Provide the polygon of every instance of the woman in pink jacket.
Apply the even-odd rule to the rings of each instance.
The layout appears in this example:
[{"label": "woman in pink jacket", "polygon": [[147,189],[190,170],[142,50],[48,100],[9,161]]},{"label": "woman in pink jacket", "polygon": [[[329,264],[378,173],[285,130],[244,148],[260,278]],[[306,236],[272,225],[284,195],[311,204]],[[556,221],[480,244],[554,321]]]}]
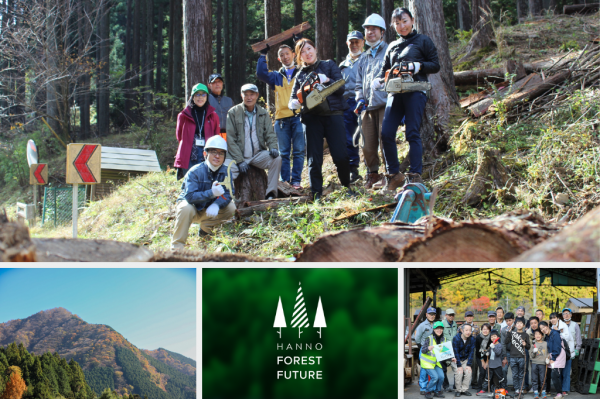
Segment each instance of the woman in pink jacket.
[{"label": "woman in pink jacket", "polygon": [[220,133],[220,125],[219,118],[214,108],[208,103],[208,89],[203,83],[199,83],[192,88],[191,96],[185,109],[178,114],[177,122],[176,135],[179,144],[174,165],[178,170],[177,175],[178,180],[184,177],[188,170],[204,161],[203,153],[205,142],[211,137]]}]

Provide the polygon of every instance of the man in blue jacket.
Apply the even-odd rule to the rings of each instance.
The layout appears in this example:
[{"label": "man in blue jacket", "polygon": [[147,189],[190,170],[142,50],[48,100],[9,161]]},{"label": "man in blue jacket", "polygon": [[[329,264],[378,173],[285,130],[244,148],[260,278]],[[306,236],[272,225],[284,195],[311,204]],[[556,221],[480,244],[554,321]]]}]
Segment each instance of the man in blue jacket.
[{"label": "man in blue jacket", "polygon": [[[209,235],[214,227],[229,219],[234,215],[236,208],[229,189],[221,184],[228,176],[227,166],[223,165],[227,152],[227,143],[221,136],[214,136],[207,140],[204,150],[205,161],[190,168],[183,180],[182,191],[177,200],[176,219],[171,246],[172,250],[184,248],[192,222],[200,223],[199,236]],[[233,184],[233,178],[229,174],[229,181]]]},{"label": "man in blue jacket", "polygon": [[472,335],[472,327],[468,324],[463,324],[460,329],[458,334],[453,338],[452,343],[453,349],[456,361],[451,363],[454,373],[456,390],[455,397],[458,397],[462,395],[469,396],[473,395],[468,391],[472,376],[472,366],[474,362],[475,339]]}]

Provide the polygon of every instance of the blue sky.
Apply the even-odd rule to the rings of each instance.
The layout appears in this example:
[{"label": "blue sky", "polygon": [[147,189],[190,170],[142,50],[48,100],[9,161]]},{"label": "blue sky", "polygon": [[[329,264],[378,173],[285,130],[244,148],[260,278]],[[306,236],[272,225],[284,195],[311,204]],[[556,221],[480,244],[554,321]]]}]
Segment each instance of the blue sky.
[{"label": "blue sky", "polygon": [[40,311],[62,306],[88,323],[109,325],[140,349],[156,349],[161,347],[196,360],[196,269],[71,269],[0,269],[0,323],[15,319],[24,319]]}]

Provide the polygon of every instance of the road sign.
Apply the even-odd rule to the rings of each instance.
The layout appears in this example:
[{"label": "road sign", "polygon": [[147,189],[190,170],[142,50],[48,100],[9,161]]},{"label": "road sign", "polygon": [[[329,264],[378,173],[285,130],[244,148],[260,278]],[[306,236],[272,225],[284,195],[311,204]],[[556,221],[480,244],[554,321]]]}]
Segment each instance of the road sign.
[{"label": "road sign", "polygon": [[44,185],[48,183],[48,164],[34,164],[36,163],[30,165],[30,184],[35,185]]},{"label": "road sign", "polygon": [[101,169],[101,145],[97,144],[69,144],[67,150],[67,163],[66,180],[67,184],[95,184],[100,183]]},{"label": "road sign", "polygon": [[29,139],[27,143],[27,158],[29,166],[33,164],[37,164],[38,162],[38,153],[37,148],[33,140]]}]

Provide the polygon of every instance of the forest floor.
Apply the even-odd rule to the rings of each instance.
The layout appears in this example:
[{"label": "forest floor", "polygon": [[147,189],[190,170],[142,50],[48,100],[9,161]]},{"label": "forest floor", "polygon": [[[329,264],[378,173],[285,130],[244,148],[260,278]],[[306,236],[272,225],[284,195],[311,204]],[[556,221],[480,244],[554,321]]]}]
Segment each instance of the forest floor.
[{"label": "forest floor", "polygon": [[[565,217],[573,221],[600,204],[600,139],[598,128],[600,121],[600,88],[592,87],[572,93],[569,108],[551,110],[509,124],[500,117],[475,119],[466,114],[453,125],[449,151],[424,163],[423,181],[430,190],[437,186],[441,189],[434,210],[436,215],[459,220],[490,217],[517,209],[535,210],[549,220]],[[326,186],[330,183],[330,194],[320,203],[281,207],[229,222],[217,228],[213,237],[197,237],[197,225],[190,229],[189,248],[212,252],[226,251],[290,260],[301,251],[303,244],[311,243],[325,232],[378,225],[389,220],[393,208],[382,211],[361,213],[356,217],[335,223],[332,219],[343,214],[394,202],[393,197],[362,189],[362,179],[358,184],[359,198],[350,200],[344,196],[344,189],[338,189],[335,168],[330,157],[326,155],[323,170]],[[81,214],[79,222],[79,238],[109,239],[142,244],[153,250],[169,248],[175,213],[175,201],[181,190],[171,166],[177,146],[174,133],[175,122],[161,122],[151,128],[134,128],[122,133],[93,141],[112,146],[146,146],[156,151],[164,171],[135,178],[119,187],[113,194],[101,200],[92,202]],[[528,62],[564,55],[570,51],[583,49],[591,38],[590,32],[598,32],[598,14],[590,16],[565,16],[495,29],[496,42],[500,44],[476,55],[467,69],[493,68],[518,55]],[[481,147],[498,150],[511,178],[513,188],[489,190],[476,207],[467,206],[463,200],[477,166],[477,149]],[[31,189],[27,186],[19,190],[14,188],[0,190],[0,209],[4,206],[13,217],[16,200],[31,203]],[[71,226],[53,228],[47,224],[30,229],[33,237],[70,237]],[[49,162],[53,182],[64,174],[64,154],[59,148]],[[455,65],[464,52],[466,41],[451,42],[451,53]],[[403,132],[398,131],[399,157],[408,154]],[[568,199],[558,204],[553,198],[562,193]],[[302,185],[308,187],[307,170],[305,166]],[[360,172],[363,177],[366,169],[361,163]]]}]

